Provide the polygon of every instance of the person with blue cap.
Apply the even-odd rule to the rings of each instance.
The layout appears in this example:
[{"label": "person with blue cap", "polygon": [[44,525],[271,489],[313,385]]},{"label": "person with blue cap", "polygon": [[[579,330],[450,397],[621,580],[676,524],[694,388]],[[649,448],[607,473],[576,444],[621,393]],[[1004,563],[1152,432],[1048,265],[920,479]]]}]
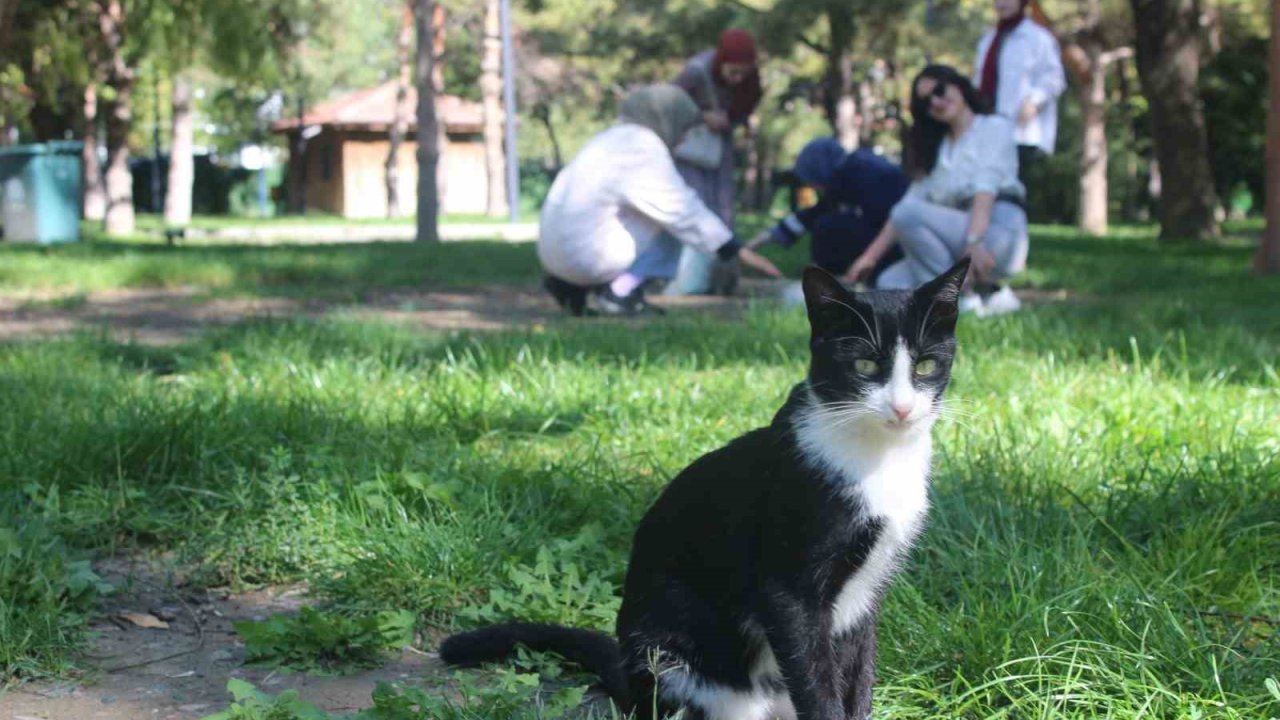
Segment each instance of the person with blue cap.
[{"label": "person with blue cap", "polygon": [[[810,253],[812,263],[838,276],[844,275],[877,235],[888,220],[891,209],[905,194],[910,181],[898,166],[866,147],[848,153],[835,138],[827,137],[810,141],[798,155],[792,171],[797,180],[818,193],[818,203],[792,213],[748,243],[750,249],[771,242],[790,248],[806,233],[811,234]],[[870,279],[881,270],[900,259],[900,254],[886,253]]]}]

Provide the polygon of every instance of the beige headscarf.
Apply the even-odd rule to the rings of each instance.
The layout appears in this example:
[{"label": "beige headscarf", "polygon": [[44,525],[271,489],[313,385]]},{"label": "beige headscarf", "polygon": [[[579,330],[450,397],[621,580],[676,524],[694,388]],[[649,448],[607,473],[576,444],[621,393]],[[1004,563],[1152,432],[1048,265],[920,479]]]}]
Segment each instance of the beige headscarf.
[{"label": "beige headscarf", "polygon": [[647,85],[634,90],[625,97],[620,106],[619,120],[644,126],[655,132],[669,148],[674,148],[683,138],[687,131],[701,121],[701,113],[697,106],[684,90],[674,85]]}]

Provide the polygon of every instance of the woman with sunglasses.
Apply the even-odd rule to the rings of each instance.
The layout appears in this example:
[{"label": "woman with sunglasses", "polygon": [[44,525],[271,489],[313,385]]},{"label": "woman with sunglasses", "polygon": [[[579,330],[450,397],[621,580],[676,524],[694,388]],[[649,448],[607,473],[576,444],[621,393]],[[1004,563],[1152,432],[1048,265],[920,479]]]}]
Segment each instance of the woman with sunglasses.
[{"label": "woman with sunglasses", "polygon": [[986,102],[968,79],[949,66],[933,65],[926,67],[913,81],[911,108],[914,123],[908,138],[907,167],[913,181],[904,198],[892,209],[889,222],[845,274],[846,282],[859,281],[869,274],[896,240],[906,257],[883,271],[876,280],[877,288],[912,289],[939,274],[964,256],[971,257],[970,282],[960,307],[985,315],[1018,310],[1018,298],[999,281],[1024,269],[1028,246],[1025,189],[1018,179],[1018,160],[1011,122],[988,112]]}]

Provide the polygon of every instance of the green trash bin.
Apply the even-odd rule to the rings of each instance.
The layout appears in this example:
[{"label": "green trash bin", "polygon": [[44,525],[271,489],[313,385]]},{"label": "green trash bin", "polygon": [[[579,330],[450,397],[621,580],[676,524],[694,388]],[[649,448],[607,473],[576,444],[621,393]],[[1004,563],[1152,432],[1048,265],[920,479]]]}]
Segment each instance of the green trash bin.
[{"label": "green trash bin", "polygon": [[0,222],[5,240],[46,244],[79,241],[79,224],[81,205],[81,141],[61,141],[30,145],[0,147]]}]

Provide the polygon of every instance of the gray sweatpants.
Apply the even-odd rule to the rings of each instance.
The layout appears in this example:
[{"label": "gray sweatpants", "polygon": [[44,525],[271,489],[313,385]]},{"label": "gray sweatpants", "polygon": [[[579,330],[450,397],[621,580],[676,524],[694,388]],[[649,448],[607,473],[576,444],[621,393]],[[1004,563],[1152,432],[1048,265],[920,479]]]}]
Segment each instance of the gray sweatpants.
[{"label": "gray sweatpants", "polygon": [[[965,236],[968,228],[969,212],[912,198],[905,198],[892,209],[890,218],[896,230],[905,258],[885,269],[877,279],[876,286],[881,289],[913,289],[934,278],[952,266],[966,250]],[[994,204],[990,225],[983,239],[983,245],[994,257],[996,279],[1007,277],[1021,271],[1025,266],[1029,241],[1025,210],[1013,203],[998,201]]]}]

